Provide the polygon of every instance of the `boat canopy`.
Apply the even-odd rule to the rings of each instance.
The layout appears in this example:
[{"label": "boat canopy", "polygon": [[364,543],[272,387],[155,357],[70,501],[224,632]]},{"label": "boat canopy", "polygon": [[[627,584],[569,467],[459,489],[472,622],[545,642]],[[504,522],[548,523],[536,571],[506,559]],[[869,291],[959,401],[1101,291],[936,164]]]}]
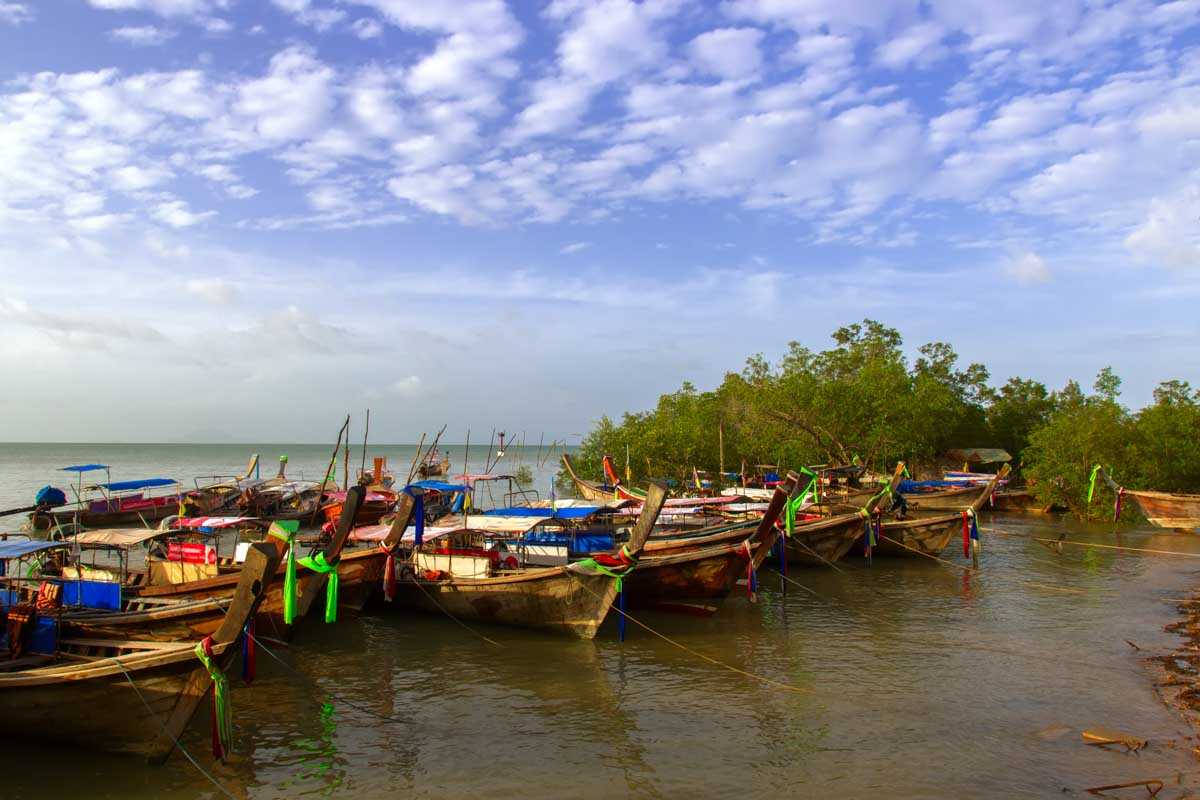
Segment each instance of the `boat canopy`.
[{"label": "boat canopy", "polygon": [[62,542],[38,540],[8,540],[0,542],[0,560],[23,558],[31,554],[54,548],[67,546]]},{"label": "boat canopy", "polygon": [[132,548],[149,540],[171,534],[171,530],[143,529],[100,529],[80,532],[67,538],[65,541],[76,542],[81,546],[96,547],[110,547],[122,549]]},{"label": "boat canopy", "polygon": [[178,529],[198,529],[219,530],[237,526],[252,522],[260,522],[257,517],[226,517],[200,517],[175,519],[174,526]]},{"label": "boat canopy", "polygon": [[969,463],[980,464],[1003,463],[1011,461],[1012,457],[1007,451],[997,448],[964,448],[948,450],[947,455],[954,460]]},{"label": "boat canopy", "polygon": [[64,471],[78,472],[78,473],[110,469],[109,465],[95,463],[91,464],[68,466],[60,469]]},{"label": "boat canopy", "polygon": [[[391,525],[381,525],[361,526],[352,530],[349,537],[352,541],[381,543],[385,540]],[[434,526],[425,526],[422,536],[423,543],[445,536],[460,529],[456,527]],[[415,526],[409,526],[402,538],[402,542],[410,544],[415,543]]]},{"label": "boat canopy", "polygon": [[179,484],[177,480],[165,478],[150,478],[145,479],[114,482],[103,484],[97,484],[95,488],[105,489],[109,491],[126,491],[139,489],[175,485]]},{"label": "boat canopy", "polygon": [[468,486],[461,484],[454,484],[443,481],[435,480],[423,480],[409,484],[406,488],[418,488],[447,493],[467,491]]},{"label": "boat canopy", "polygon": [[492,509],[482,512],[483,516],[496,517],[537,517],[547,519],[553,518],[562,519],[582,519],[601,512],[611,511],[612,509],[599,506],[577,506],[553,509],[546,507],[516,507]]}]

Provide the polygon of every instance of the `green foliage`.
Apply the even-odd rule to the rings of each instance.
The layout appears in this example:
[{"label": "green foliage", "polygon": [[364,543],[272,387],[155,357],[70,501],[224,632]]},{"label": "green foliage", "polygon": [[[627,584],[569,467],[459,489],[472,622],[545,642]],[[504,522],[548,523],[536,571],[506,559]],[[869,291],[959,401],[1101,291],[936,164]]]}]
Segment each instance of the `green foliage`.
[{"label": "green foliage", "polygon": [[[719,428],[723,433],[725,470],[733,471],[763,463],[796,469],[799,465],[864,463],[878,471],[888,471],[897,460],[907,460],[914,474],[935,475],[945,451],[959,447],[1001,447],[1009,452],[1043,501],[1084,513],[1087,481],[1093,464],[1102,463],[1124,484],[1173,491],[1200,491],[1200,393],[1181,380],[1162,383],[1155,393],[1155,403],[1134,415],[1120,403],[1121,380],[1110,367],[1100,371],[1089,395],[1073,380],[1053,394],[1040,382],[1015,376],[993,389],[987,368],[975,362],[962,367],[952,345],[938,341],[921,346],[913,364],[906,359],[899,331],[869,319],[835,330],[832,347],[818,351],[793,340],[777,364],[758,354],[749,357],[740,372],[730,372],[712,391],[701,391],[686,381],[677,392],[661,396],[654,410],[624,414],[619,423],[606,416],[597,422],[573,458],[582,478],[602,481],[601,457],[609,453],[623,476],[627,451],[634,484],[652,477],[690,481],[692,467],[714,472],[720,466]],[[560,475],[560,487],[571,485]]]},{"label": "green foliage", "polygon": [[1026,473],[1039,500],[1043,503],[1063,506],[1083,517],[1086,513],[1086,492],[1092,468],[1097,462],[1110,469],[1129,463],[1131,443],[1136,433],[1133,416],[1115,400],[1119,380],[1106,368],[1097,379],[1097,394],[1084,395],[1074,381],[1051,399],[1056,408],[1045,423],[1032,432],[1025,454]]}]

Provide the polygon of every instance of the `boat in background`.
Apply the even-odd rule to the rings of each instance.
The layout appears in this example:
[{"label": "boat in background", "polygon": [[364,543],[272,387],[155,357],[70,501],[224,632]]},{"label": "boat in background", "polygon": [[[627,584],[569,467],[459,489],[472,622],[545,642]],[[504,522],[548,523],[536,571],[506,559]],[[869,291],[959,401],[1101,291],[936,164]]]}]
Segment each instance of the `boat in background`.
[{"label": "boat in background", "polygon": [[[76,528],[118,527],[124,525],[141,525],[147,527],[152,523],[178,513],[182,502],[182,487],[176,479],[161,477],[112,482],[109,465],[93,463],[63,467],[62,471],[75,473],[78,477],[76,484],[71,487],[75,495],[75,502],[52,510],[39,508],[29,515],[31,527],[36,531],[69,530]],[[84,484],[83,475],[103,471],[107,480],[102,483]],[[154,492],[162,489],[169,490],[160,494]]]},{"label": "boat in background", "polygon": [[956,513],[937,513],[932,516],[909,519],[889,519],[880,525],[878,540],[873,548],[873,553],[877,555],[910,557],[914,555],[937,556],[945,550],[954,535],[969,527],[971,520],[987,503],[999,484],[1007,475],[1010,469],[1008,464],[1003,464],[1000,469],[982,489],[976,489],[976,496]]},{"label": "boat in background", "polygon": [[1131,490],[1116,483],[1099,464],[1094,469],[1103,479],[1116,496],[1114,518],[1119,518],[1124,498],[1131,497],[1149,523],[1157,527],[1189,533],[1200,531],[1200,494],[1173,493],[1148,490]]}]

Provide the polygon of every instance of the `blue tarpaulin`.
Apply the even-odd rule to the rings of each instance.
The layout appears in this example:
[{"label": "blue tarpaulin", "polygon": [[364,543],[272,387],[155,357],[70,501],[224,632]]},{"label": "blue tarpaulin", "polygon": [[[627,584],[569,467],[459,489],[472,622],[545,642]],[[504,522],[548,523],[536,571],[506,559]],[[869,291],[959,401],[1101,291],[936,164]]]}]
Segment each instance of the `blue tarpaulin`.
[{"label": "blue tarpaulin", "polygon": [[615,546],[613,534],[585,533],[574,535],[557,532],[529,532],[522,537],[522,541],[527,544],[564,546],[568,547],[570,553],[588,554],[598,552],[607,552],[613,550]]},{"label": "blue tarpaulin", "polygon": [[16,541],[0,541],[0,560],[20,558],[45,550],[66,546],[61,542],[55,542],[35,540],[18,540]]},{"label": "blue tarpaulin", "polygon": [[63,589],[62,599],[65,606],[80,606],[108,610],[118,610],[122,609],[121,596],[121,584],[110,581],[82,580],[66,580],[61,582]]},{"label": "blue tarpaulin", "polygon": [[513,507],[495,509],[483,512],[484,516],[542,517],[560,519],[582,519],[605,509],[601,507],[571,507],[554,510],[547,508]]},{"label": "blue tarpaulin", "polygon": [[904,480],[899,483],[898,491],[902,493],[919,493],[921,489],[932,488],[961,488],[963,484],[944,481],[933,480],[923,481]]},{"label": "blue tarpaulin", "polygon": [[175,485],[179,482],[175,481],[177,480],[164,478],[152,478],[145,479],[116,482],[105,484],[97,484],[98,488],[102,488],[111,491],[125,491],[146,488]]},{"label": "blue tarpaulin", "polygon": [[109,465],[97,464],[86,464],[84,465],[75,465],[62,468],[61,471],[86,472],[104,469],[109,469]]},{"label": "blue tarpaulin", "polygon": [[425,480],[409,484],[409,487],[418,487],[423,489],[441,492],[461,492],[466,491],[467,487],[463,485],[447,483],[447,482],[435,480]]}]

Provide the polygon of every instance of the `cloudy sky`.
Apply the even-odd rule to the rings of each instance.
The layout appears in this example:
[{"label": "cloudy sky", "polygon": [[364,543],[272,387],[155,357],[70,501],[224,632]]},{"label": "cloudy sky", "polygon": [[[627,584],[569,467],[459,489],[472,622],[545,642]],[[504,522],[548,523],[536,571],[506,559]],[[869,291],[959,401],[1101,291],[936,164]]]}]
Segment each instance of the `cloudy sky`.
[{"label": "cloudy sky", "polygon": [[581,433],[598,414],[645,407],[685,378],[707,387],[753,352],[777,356],[791,339],[821,348],[833,327],[869,316],[899,327],[910,345],[948,339],[965,359],[987,362],[998,382],[1018,373],[1058,385],[1112,363],[1125,378],[1127,402],[1142,404],[1158,380],[1200,376],[1200,0],[727,0],[720,2],[597,0],[0,0],[0,440],[170,440],[205,431],[239,440],[324,441],[344,411],[370,406],[380,440],[407,441],[448,421],[458,441],[467,427]]}]

